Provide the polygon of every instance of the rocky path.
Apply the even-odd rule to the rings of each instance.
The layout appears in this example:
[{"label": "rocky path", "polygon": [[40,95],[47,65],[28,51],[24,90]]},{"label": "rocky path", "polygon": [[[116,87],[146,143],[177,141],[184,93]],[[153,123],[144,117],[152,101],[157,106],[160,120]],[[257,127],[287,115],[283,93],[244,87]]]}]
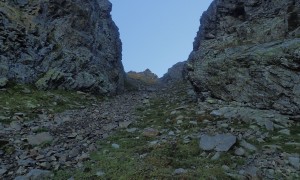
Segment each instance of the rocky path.
[{"label": "rocky path", "polygon": [[[49,114],[41,114],[35,121],[23,122],[16,121],[8,125],[0,126],[1,145],[6,144],[5,149],[0,151],[1,158],[0,175],[5,179],[25,179],[34,178],[38,179],[57,170],[75,169],[61,176],[56,174],[55,179],[63,179],[102,178],[115,179],[121,176],[125,178],[139,177],[140,179],[163,178],[167,179],[176,177],[184,179],[202,178],[223,179],[298,179],[300,171],[299,154],[300,143],[299,117],[283,115],[275,111],[254,109],[239,103],[227,103],[210,97],[201,103],[187,84],[180,83],[158,88],[155,92],[141,91],[128,93],[99,102],[91,107],[79,110],[75,110],[53,115]],[[85,161],[91,161],[95,169],[86,166]],[[92,157],[90,152],[97,152],[99,157]]]},{"label": "rocky path", "polygon": [[89,152],[97,150],[97,141],[107,138],[113,131],[119,128],[126,128],[128,125],[136,120],[135,107],[149,99],[150,93],[146,92],[134,92],[125,94],[109,99],[105,100],[93,105],[92,107],[79,110],[67,111],[63,113],[53,115],[49,114],[41,114],[38,118],[33,121],[26,122],[16,121],[8,125],[1,125],[0,130],[1,144],[6,146],[5,150],[0,150],[1,163],[0,168],[0,176],[5,179],[12,179],[16,177],[19,179],[33,177],[43,174],[48,174],[50,170],[57,170],[66,167],[81,167],[83,161],[89,159]]}]

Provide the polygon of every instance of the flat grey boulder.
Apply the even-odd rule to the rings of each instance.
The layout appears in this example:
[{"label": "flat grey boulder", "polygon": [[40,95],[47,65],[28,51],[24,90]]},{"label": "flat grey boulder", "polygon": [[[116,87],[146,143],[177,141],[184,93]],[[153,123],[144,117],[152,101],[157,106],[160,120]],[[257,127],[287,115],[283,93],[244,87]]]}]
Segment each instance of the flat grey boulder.
[{"label": "flat grey boulder", "polygon": [[49,178],[52,176],[52,172],[47,170],[33,169],[29,172],[29,173],[24,176],[19,176],[14,179],[17,180],[39,180]]},{"label": "flat grey boulder", "polygon": [[123,122],[119,122],[119,127],[122,128],[126,128],[133,122],[129,121],[125,121]]},{"label": "flat grey boulder", "polygon": [[296,170],[300,170],[300,160],[299,155],[297,156],[292,156],[288,158],[289,162]]},{"label": "flat grey boulder", "polygon": [[211,150],[227,152],[236,142],[236,136],[233,135],[229,133],[225,134],[218,134],[214,136],[204,135],[201,137],[200,142],[200,148],[207,151]]},{"label": "flat grey boulder", "polygon": [[160,132],[156,129],[152,128],[145,128],[143,131],[142,135],[146,137],[154,137],[158,136]]},{"label": "flat grey boulder", "polygon": [[30,171],[26,176],[30,178],[31,179],[39,179],[43,178],[50,177],[52,173],[51,172],[51,171],[44,170],[38,169],[34,169]]},{"label": "flat grey boulder", "polygon": [[43,143],[49,142],[53,140],[53,138],[50,134],[49,132],[44,132],[34,135],[29,135],[27,139],[28,139],[28,143],[32,145],[39,145]]}]

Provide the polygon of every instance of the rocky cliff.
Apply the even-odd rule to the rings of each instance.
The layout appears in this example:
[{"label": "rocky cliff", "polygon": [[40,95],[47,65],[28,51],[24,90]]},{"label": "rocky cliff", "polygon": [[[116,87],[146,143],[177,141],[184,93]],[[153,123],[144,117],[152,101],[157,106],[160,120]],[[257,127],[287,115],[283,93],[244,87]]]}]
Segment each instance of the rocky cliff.
[{"label": "rocky cliff", "polygon": [[184,62],[179,62],[174,65],[170,68],[168,69],[167,73],[164,74],[162,78],[160,78],[160,81],[164,83],[166,83],[180,81],[184,80],[185,73],[185,69],[184,69],[186,62],[187,61],[182,61]]},{"label": "rocky cliff", "polygon": [[262,109],[272,109],[277,110],[282,113],[291,115],[300,114],[300,0],[271,0],[267,1],[261,0],[214,0],[207,11],[202,14],[201,21],[201,25],[194,42],[193,52],[190,54],[188,66],[189,78],[195,89],[203,99],[209,96],[226,101],[235,101],[251,107]]},{"label": "rocky cliff", "polygon": [[112,19],[110,13],[113,5],[107,0],[91,0],[87,1],[81,0],[0,0],[0,77],[9,81],[34,84],[41,89],[68,89],[86,91],[101,94],[114,94],[123,90],[124,76],[123,66],[121,62],[121,44],[118,29]]}]

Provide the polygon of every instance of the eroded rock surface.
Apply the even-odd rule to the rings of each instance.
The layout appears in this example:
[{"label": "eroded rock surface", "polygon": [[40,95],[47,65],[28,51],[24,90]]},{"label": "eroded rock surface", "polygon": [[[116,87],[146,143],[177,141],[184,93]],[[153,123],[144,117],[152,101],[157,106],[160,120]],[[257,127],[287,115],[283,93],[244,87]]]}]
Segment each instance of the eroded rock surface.
[{"label": "eroded rock surface", "polygon": [[124,73],[121,61],[121,43],[117,26],[113,23],[110,13],[112,6],[108,0],[95,0],[87,1],[77,0],[73,1],[69,0],[31,1],[18,1],[2,0],[0,3],[0,77],[6,78],[12,81],[24,83],[34,83],[39,89],[73,89],[91,92],[101,94],[114,94],[123,90]]},{"label": "eroded rock surface", "polygon": [[202,97],[203,99],[209,96],[231,102],[234,101],[240,102],[252,107],[262,109],[274,109],[279,111],[284,114],[300,114],[300,66],[300,2],[294,0],[278,1],[246,0],[223,1],[215,0],[201,18],[201,26],[195,39],[193,51],[190,55],[188,63],[189,78],[196,90]]}]

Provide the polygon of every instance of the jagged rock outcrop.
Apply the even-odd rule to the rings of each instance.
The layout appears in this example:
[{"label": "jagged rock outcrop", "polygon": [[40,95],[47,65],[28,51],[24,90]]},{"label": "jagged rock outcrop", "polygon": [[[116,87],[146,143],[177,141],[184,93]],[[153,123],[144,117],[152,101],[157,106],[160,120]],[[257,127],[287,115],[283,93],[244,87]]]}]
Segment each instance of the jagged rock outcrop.
[{"label": "jagged rock outcrop", "polygon": [[158,80],[158,76],[155,74],[150,71],[152,70],[147,69],[146,70],[142,72],[138,72],[130,71],[127,73],[127,76],[128,78],[138,80],[148,84],[155,84]]},{"label": "jagged rock outcrop", "polygon": [[186,62],[187,61],[182,61],[184,62],[179,62],[174,65],[170,68],[169,68],[167,73],[164,74],[162,78],[160,78],[160,80],[162,83],[166,83],[179,81],[183,81],[185,77],[185,70],[184,72],[185,68],[184,69]]},{"label": "jagged rock outcrop", "polygon": [[144,70],[146,71],[140,72],[130,71],[127,73],[126,80],[126,85],[127,90],[148,90],[152,91],[154,87],[154,86],[158,85],[158,83],[159,79],[157,75],[152,72],[148,69]]},{"label": "jagged rock outcrop", "polygon": [[123,90],[125,75],[121,61],[121,42],[119,36],[118,28],[112,20],[110,13],[112,6],[108,0],[92,0],[88,1],[80,0],[37,0],[33,1],[25,0],[0,0],[0,77],[9,79],[9,81],[34,84],[41,89],[72,89],[91,92],[101,94],[114,94]]},{"label": "jagged rock outcrop", "polygon": [[257,0],[214,0],[207,11],[201,16],[201,25],[194,43],[193,52],[190,54],[188,63],[189,79],[192,83],[196,91],[204,98],[210,96],[227,101],[235,101],[260,109],[275,109],[282,113],[291,115],[300,114],[300,1],[296,0],[289,0],[281,1],[273,0],[269,1]]}]

